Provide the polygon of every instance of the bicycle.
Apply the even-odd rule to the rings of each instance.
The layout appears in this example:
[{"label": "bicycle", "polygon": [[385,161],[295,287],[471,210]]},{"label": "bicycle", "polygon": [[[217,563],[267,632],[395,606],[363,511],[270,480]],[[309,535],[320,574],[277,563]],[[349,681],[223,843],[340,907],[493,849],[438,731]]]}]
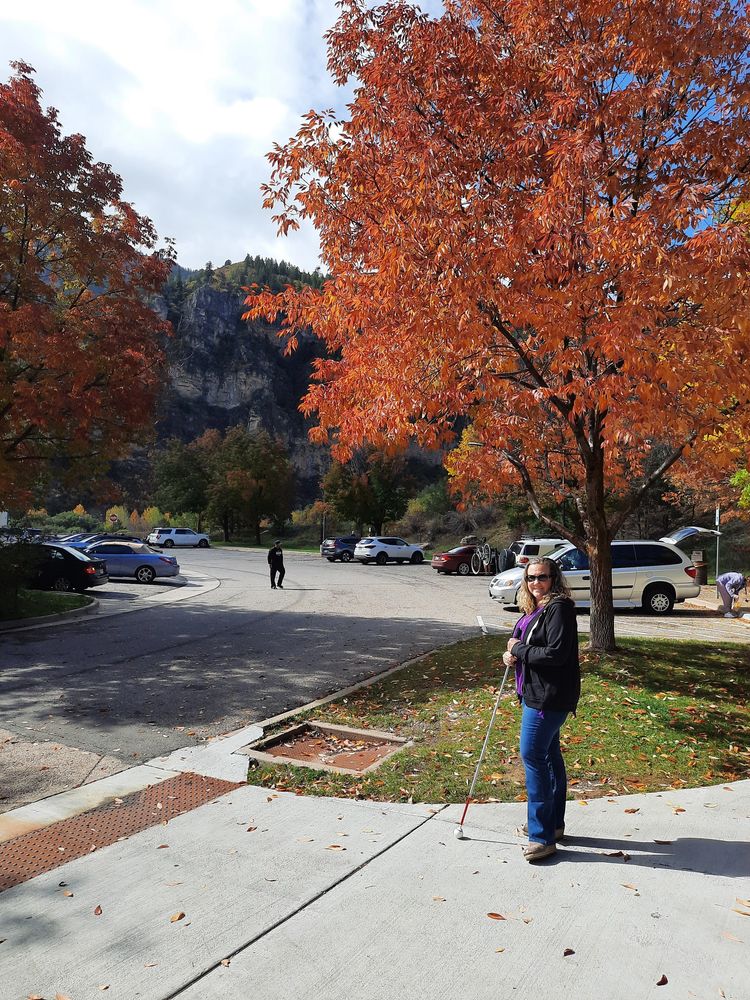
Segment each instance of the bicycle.
[{"label": "bicycle", "polygon": [[497,550],[485,541],[479,544],[472,555],[471,564],[472,573],[475,575],[493,573],[497,564]]}]

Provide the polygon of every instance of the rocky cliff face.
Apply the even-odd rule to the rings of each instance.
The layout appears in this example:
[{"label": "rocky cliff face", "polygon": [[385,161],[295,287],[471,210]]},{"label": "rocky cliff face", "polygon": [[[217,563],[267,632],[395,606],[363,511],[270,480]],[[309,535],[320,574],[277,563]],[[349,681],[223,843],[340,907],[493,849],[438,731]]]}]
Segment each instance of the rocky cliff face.
[{"label": "rocky cliff face", "polygon": [[157,431],[158,440],[176,437],[184,441],[192,440],[209,428],[224,430],[238,424],[253,429],[263,429],[285,441],[297,473],[299,502],[309,502],[317,493],[318,484],[330,461],[326,450],[311,444],[306,437],[309,424],[298,411],[299,402],[308,387],[313,357],[321,353],[321,344],[312,336],[301,340],[298,350],[288,356],[283,355],[283,342],[277,336],[278,327],[260,323],[249,324],[242,321],[243,295],[203,285],[187,295],[179,308],[168,310],[176,333],[166,344],[169,377],[159,404]]}]

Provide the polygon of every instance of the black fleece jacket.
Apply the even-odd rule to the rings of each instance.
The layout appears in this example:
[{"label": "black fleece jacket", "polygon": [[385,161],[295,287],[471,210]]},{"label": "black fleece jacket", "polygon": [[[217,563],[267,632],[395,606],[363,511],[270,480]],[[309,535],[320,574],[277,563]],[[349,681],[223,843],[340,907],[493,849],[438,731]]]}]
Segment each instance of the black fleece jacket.
[{"label": "black fleece jacket", "polygon": [[526,631],[526,636],[512,648],[512,652],[523,665],[523,700],[528,707],[539,710],[575,712],[580,695],[580,669],[578,653],[578,637],[574,602],[566,597],[554,597]]}]

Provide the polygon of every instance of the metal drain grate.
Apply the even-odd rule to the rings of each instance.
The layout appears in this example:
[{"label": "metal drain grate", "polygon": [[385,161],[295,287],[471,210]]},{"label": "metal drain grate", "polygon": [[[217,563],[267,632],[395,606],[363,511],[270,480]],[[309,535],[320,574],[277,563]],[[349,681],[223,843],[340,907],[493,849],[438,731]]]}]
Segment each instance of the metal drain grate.
[{"label": "metal drain grate", "polygon": [[0,844],[0,891],[13,887],[70,861],[148,828],[168,821],[243,785],[189,773],[183,773],[126,796],[119,802],[114,802],[39,830],[28,833]]}]

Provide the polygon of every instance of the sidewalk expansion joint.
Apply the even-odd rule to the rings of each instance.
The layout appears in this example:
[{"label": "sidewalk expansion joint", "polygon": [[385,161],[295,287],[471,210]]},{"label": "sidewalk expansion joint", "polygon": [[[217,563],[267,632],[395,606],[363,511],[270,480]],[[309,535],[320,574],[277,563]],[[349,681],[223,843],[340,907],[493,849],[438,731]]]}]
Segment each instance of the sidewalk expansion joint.
[{"label": "sidewalk expansion joint", "polygon": [[435,808],[434,812],[427,816],[419,823],[335,881],[254,936],[194,976],[174,991],[164,996],[161,1000],[176,1000],[186,991],[215,971],[223,967],[222,962],[234,958],[301,913],[370,865],[374,861],[380,858],[437,816],[448,807],[446,803]]}]

